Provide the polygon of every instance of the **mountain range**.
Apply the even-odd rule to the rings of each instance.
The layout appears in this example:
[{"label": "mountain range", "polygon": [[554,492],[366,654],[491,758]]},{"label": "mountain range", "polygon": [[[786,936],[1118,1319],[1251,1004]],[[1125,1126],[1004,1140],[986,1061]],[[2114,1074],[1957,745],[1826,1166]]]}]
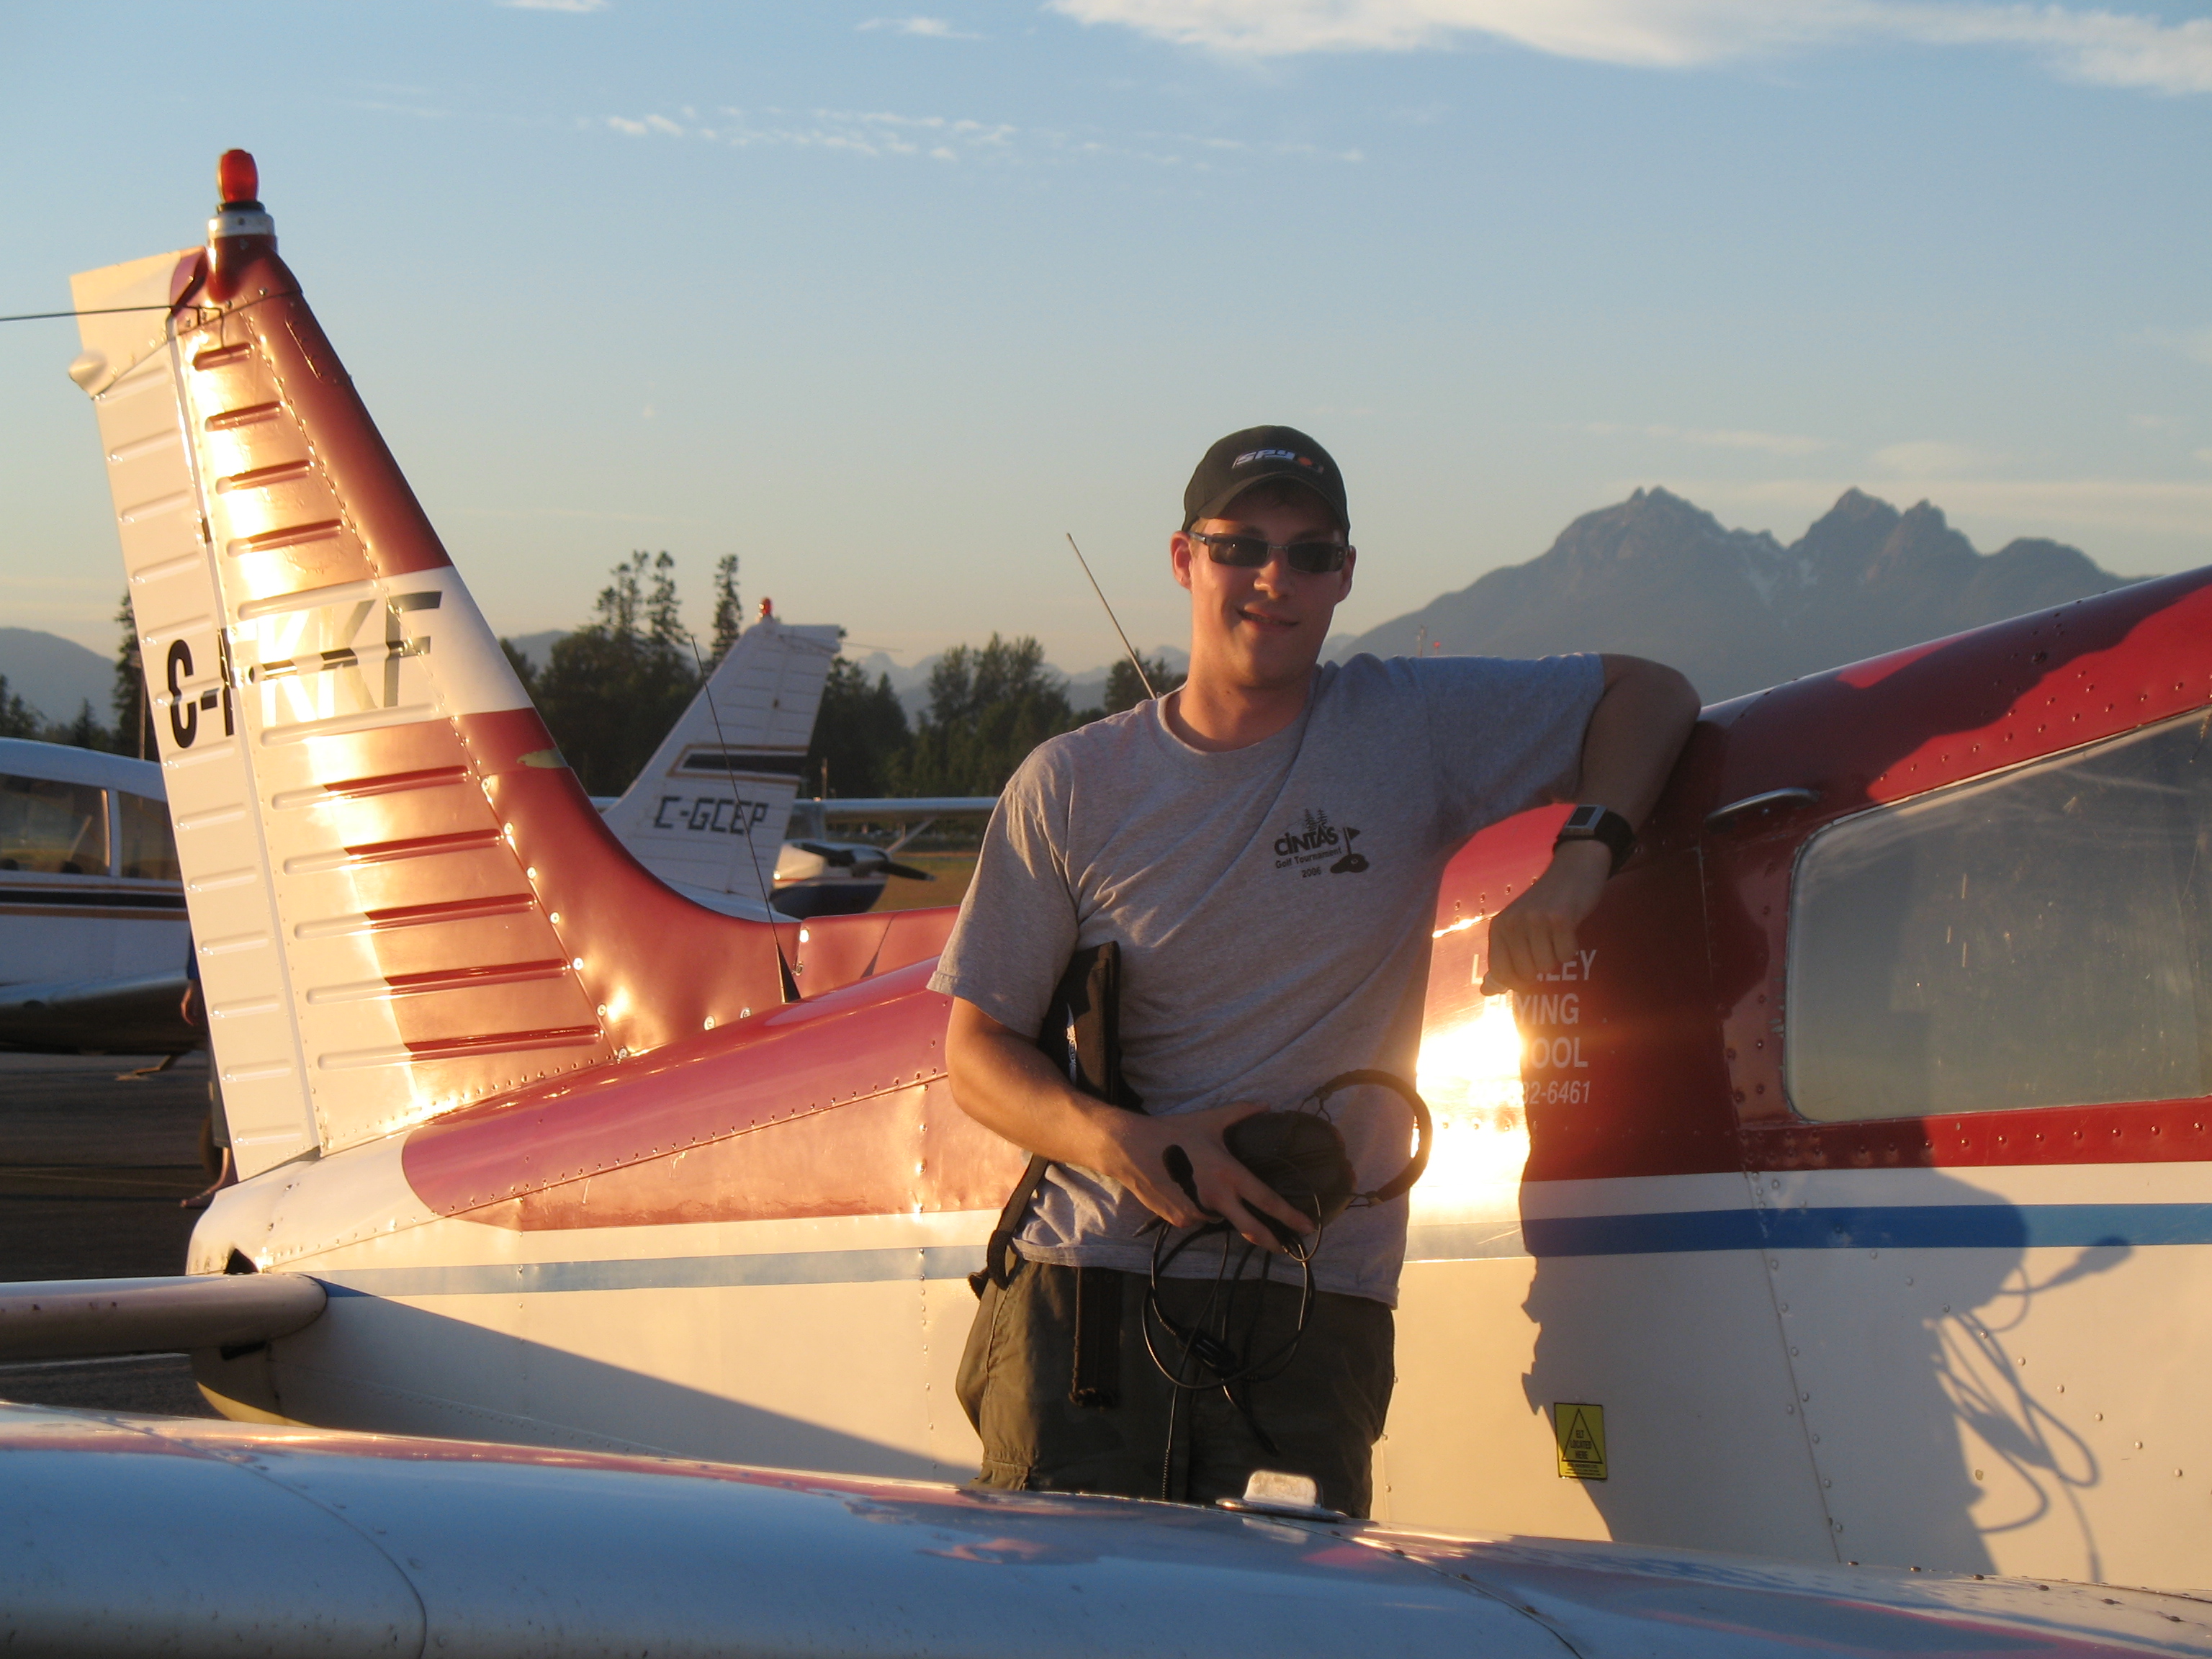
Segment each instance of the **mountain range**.
[{"label": "mountain range", "polygon": [[1904,511],[1854,488],[1788,546],[1768,533],[1726,529],[1710,514],[1656,487],[1575,520],[1539,558],[1487,572],[1471,585],[1328,648],[1336,660],[1361,651],[1388,656],[1440,648],[1443,654],[1531,656],[1597,649],[1645,656],[1675,665],[1711,702],[1923,641],[2122,586],[2135,580],[2104,570],[2077,549],[2046,539],[2016,539],[1994,553],[1981,554],[1926,501]]},{"label": "mountain range", "polygon": [[43,630],[0,626],[0,675],[6,678],[9,693],[20,696],[46,720],[64,722],[74,719],[88,700],[101,721],[111,720],[114,662],[74,641]]}]

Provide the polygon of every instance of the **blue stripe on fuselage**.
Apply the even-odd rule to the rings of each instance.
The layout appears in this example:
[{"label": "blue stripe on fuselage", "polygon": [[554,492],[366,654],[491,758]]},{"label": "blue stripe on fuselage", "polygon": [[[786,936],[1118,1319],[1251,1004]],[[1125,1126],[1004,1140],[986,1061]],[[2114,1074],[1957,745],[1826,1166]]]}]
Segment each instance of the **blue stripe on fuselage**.
[{"label": "blue stripe on fuselage", "polygon": [[[1743,1209],[1524,1219],[1518,1229],[1496,1223],[1429,1224],[1412,1229],[1407,1260],[1419,1262],[1510,1258],[1657,1255],[1721,1251],[1868,1249],[2011,1249],[2040,1247],[2148,1246],[2212,1243],[2212,1204],[1990,1205],[1827,1207],[1762,1212]],[[955,1279],[982,1266],[983,1247],[978,1244],[520,1263],[341,1269],[317,1276],[334,1295],[401,1298],[600,1291],[668,1290]]]},{"label": "blue stripe on fuselage", "polygon": [[2212,1243],[2212,1204],[2106,1204],[2020,1206],[1985,1205],[1823,1207],[1773,1211],[1730,1210],[1523,1219],[1522,1230],[1529,1254],[1539,1257],[1659,1254],[1723,1250],[1855,1249],[2010,1249],[2120,1244],[2139,1246]]}]

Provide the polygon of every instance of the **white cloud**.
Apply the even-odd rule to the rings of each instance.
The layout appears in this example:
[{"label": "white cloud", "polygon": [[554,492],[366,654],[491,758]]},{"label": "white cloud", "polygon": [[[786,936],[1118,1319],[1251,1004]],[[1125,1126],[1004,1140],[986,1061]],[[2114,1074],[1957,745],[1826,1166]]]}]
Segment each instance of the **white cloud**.
[{"label": "white cloud", "polygon": [[1942,441],[1909,441],[1888,445],[1875,450],[1869,458],[1874,466],[1885,475],[1910,479],[1962,476],[2001,465],[2008,458],[1996,453]]},{"label": "white cloud", "polygon": [[2212,18],[2170,23],[2149,15],[1982,0],[1050,0],[1051,8],[1083,23],[1119,25],[1179,44],[1253,56],[1352,50],[1404,51],[1448,46],[1466,37],[1486,37],[1558,56],[1644,67],[1680,68],[1856,43],[1893,41],[1928,46],[1994,47],[2027,52],[2063,76],[2100,84],[2176,94],[2212,92]]},{"label": "white cloud", "polygon": [[924,156],[948,161],[975,158],[1036,164],[1086,160],[1120,159],[1203,172],[1259,156],[1293,156],[1356,164],[1362,157],[1358,150],[1331,151],[1303,143],[1228,140],[1177,132],[1104,136],[942,116],[915,116],[883,111],[793,110],[723,106],[703,124],[692,108],[683,107],[684,123],[658,113],[578,118],[577,125],[587,130],[600,126],[627,137],[664,136],[744,149],[828,149],[860,156]]},{"label": "white cloud", "polygon": [[2212,327],[2205,327],[2191,331],[2181,337],[2180,344],[2185,355],[2199,362],[2212,367]]},{"label": "white cloud", "polygon": [[1802,456],[1829,447],[1827,441],[1800,435],[1737,429],[1687,428],[1668,425],[1635,425],[1610,422],[1588,422],[1578,428],[1592,435],[1642,437],[1708,447],[1750,450],[1778,455]]},{"label": "white cloud", "polygon": [[610,0],[497,0],[500,4],[514,9],[556,11],[571,13],[586,13],[605,9]]},{"label": "white cloud", "polygon": [[880,17],[866,20],[855,26],[859,32],[886,31],[914,37],[958,40],[981,40],[980,34],[958,30],[946,19],[918,15],[902,18]]},{"label": "white cloud", "polygon": [[2212,465],[2212,447],[2198,448],[2193,452],[2194,458],[2200,462]]}]

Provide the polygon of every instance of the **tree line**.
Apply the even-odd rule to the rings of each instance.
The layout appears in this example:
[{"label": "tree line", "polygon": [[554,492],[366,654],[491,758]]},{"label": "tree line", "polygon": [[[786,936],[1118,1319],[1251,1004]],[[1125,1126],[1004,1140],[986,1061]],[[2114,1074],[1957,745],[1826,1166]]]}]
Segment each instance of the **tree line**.
[{"label": "tree line", "polygon": [[26,738],[151,759],[157,754],[134,624],[126,592],[115,617],[121,630],[110,696],[111,721],[101,719],[89,699],[83,700],[75,719],[48,721],[9,686],[5,675],[0,675],[0,738]]},{"label": "tree line", "polygon": [[[841,653],[830,665],[806,760],[803,794],[825,790],[845,797],[995,794],[1036,744],[1055,734],[1133,706],[1146,695],[1133,664],[1114,664],[1099,708],[1074,708],[1066,679],[1046,665],[1036,638],[994,634],[981,646],[957,645],[940,655],[929,675],[927,710],[912,721],[885,674],[871,678]],[[684,625],[672,556],[637,550],[613,567],[588,623],[554,641],[541,667],[501,639],[508,659],[587,793],[611,796],[625,790],[742,630],[738,555],[725,555],[715,566],[709,636],[702,641]],[[108,723],[86,702],[73,721],[46,722],[0,678],[0,734],[154,758],[157,752],[128,596],[115,617],[120,629]],[[1162,695],[1182,681],[1163,661],[1146,660],[1145,672]]]},{"label": "tree line", "polygon": [[[1047,666],[1038,641],[993,634],[982,646],[956,645],[931,670],[927,711],[912,721],[885,674],[873,678],[841,653],[830,665],[805,763],[802,792],[851,796],[993,795],[1038,743],[1088,721],[1133,706],[1146,696],[1133,665],[1120,662],[1110,671],[1101,707],[1075,708],[1065,678]],[[716,566],[712,644],[699,646],[684,625],[670,554],[634,552],[598,597],[591,623],[554,642],[541,669],[502,641],[563,754],[590,793],[617,794],[626,788],[736,638],[742,617],[736,555]],[[1161,692],[1182,682],[1163,662],[1146,662],[1146,672]]]}]

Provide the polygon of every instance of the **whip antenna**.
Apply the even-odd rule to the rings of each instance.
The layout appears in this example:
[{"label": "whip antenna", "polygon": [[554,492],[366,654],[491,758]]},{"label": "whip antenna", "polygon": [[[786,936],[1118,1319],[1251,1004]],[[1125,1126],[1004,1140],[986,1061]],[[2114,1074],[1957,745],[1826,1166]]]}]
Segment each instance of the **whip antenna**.
[{"label": "whip antenna", "polygon": [[1140,657],[1133,649],[1074,539],[1071,532],[1064,532],[1070,546],[1078,559],[1122,643],[1148,698],[1157,699],[1158,695],[1153,689]]}]

